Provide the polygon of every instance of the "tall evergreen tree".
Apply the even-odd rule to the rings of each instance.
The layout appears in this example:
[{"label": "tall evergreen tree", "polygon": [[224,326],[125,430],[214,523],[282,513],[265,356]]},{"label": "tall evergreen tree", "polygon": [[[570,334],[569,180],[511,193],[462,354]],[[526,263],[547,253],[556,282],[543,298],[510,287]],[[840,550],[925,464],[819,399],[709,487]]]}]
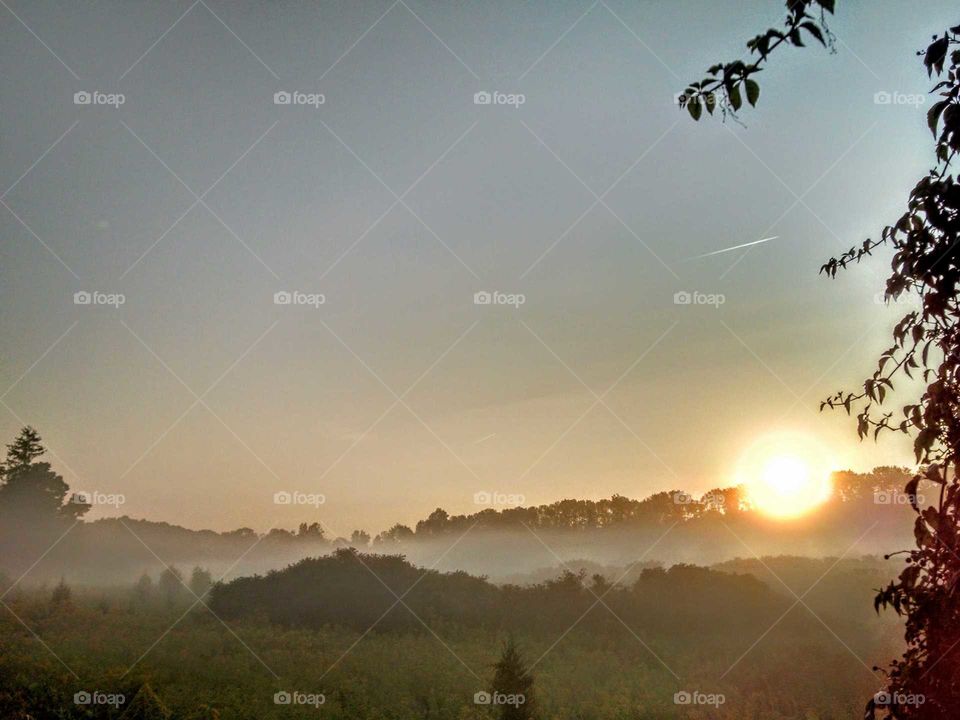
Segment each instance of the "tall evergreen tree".
[{"label": "tall evergreen tree", "polygon": [[46,452],[39,434],[32,426],[25,426],[13,443],[7,445],[7,453],[6,462],[2,465],[4,474],[12,474],[29,466],[33,460]]},{"label": "tall evergreen tree", "polygon": [[495,671],[492,686],[492,692],[496,703],[495,707],[501,720],[528,720],[534,716],[533,678],[526,666],[515,640],[510,636],[504,644],[499,661],[494,666]]}]

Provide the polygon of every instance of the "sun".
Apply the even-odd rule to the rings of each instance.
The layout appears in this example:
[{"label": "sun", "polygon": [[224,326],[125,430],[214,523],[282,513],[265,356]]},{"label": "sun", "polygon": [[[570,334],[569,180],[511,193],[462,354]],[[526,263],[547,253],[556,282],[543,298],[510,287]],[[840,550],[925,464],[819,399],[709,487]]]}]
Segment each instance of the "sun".
[{"label": "sun", "polygon": [[748,499],[755,508],[766,515],[780,519],[796,518],[807,514],[829,499],[833,488],[830,479],[831,464],[822,447],[807,436],[788,435],[775,435],[761,438],[749,447],[741,458],[738,469],[738,478],[745,488]]}]

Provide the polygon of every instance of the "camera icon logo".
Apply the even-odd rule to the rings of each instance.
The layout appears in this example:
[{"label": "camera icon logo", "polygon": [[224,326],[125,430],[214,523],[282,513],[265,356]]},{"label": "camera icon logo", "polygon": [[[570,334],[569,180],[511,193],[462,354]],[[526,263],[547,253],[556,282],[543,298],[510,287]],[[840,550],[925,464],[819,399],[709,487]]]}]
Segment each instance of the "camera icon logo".
[{"label": "camera icon logo", "polygon": [[485,291],[479,291],[474,294],[474,304],[479,305],[488,305],[492,303],[492,293]]},{"label": "camera icon logo", "polygon": [[292,303],[293,298],[292,293],[285,291],[278,291],[273,295],[274,304],[279,305],[288,305]]},{"label": "camera icon logo", "polygon": [[92,97],[90,93],[86,91],[79,91],[73,94],[73,101],[75,105],[89,105],[92,101]]},{"label": "camera icon logo", "polygon": [[474,694],[474,703],[480,705],[489,705],[492,701],[492,697],[490,693],[486,691],[479,691]]},{"label": "camera icon logo", "polygon": [[480,491],[475,493],[473,497],[474,503],[478,505],[490,505],[492,502],[492,496],[490,492],[484,491]]},{"label": "camera icon logo", "polygon": [[673,697],[674,703],[678,705],[688,705],[692,703],[692,696],[690,692],[686,691],[680,691],[675,693]]},{"label": "camera icon logo", "polygon": [[86,291],[79,291],[74,293],[73,299],[74,305],[87,305],[91,304],[92,300],[92,294]]},{"label": "camera icon logo", "polygon": [[688,305],[692,303],[692,293],[685,291],[679,291],[673,295],[674,304],[681,305]]},{"label": "camera icon logo", "polygon": [[489,92],[485,91],[481,91],[474,94],[474,105],[488,105],[492,103],[492,96]]},{"label": "camera icon logo", "polygon": [[86,691],[80,691],[75,693],[73,697],[74,703],[78,705],[87,705],[92,702],[92,698],[90,693]]},{"label": "camera icon logo", "polygon": [[892,100],[892,94],[886,91],[880,91],[874,94],[874,103],[880,105],[886,105],[891,104]]},{"label": "camera icon logo", "polygon": [[292,496],[290,492],[284,491],[280,491],[273,494],[273,500],[274,504],[284,505],[288,505],[292,503]]},{"label": "camera icon logo", "polygon": [[291,92],[284,91],[279,91],[274,94],[273,98],[274,100],[274,104],[279,105],[287,105],[291,104],[292,100]]},{"label": "camera icon logo", "polygon": [[280,705],[290,705],[292,701],[292,696],[289,692],[285,691],[279,691],[274,694],[273,699],[275,704]]}]

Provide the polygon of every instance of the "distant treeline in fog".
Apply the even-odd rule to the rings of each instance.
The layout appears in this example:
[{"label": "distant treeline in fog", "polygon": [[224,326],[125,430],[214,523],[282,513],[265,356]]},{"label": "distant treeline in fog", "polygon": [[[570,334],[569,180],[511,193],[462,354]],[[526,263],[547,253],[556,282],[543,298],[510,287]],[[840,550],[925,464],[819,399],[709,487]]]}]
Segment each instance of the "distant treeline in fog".
[{"label": "distant treeline in fog", "polygon": [[[62,576],[74,583],[127,583],[146,571],[155,573],[170,565],[186,570],[199,564],[219,578],[265,571],[340,548],[405,555],[413,562],[442,570],[459,569],[500,581],[573,559],[620,566],[640,561],[707,565],[741,557],[787,554],[809,556],[880,554],[904,547],[910,540],[908,514],[900,492],[908,478],[908,470],[882,466],[865,475],[847,471],[834,474],[834,497],[810,516],[787,522],[774,521],[752,507],[740,488],[718,488],[697,497],[680,490],[661,491],[639,501],[619,495],[600,500],[564,500],[532,507],[484,508],[472,514],[452,515],[439,507],[413,527],[397,524],[375,535],[358,528],[348,537],[330,537],[326,521],[337,526],[334,507],[318,505],[316,518],[292,530],[277,528],[261,534],[248,527],[225,532],[187,529],[176,525],[121,516],[85,522],[88,499],[73,493],[49,463],[36,460],[43,448],[27,428],[14,445],[0,484],[0,572],[14,578],[30,569],[26,582],[56,581]],[[496,501],[496,493],[478,493],[477,502]]]}]

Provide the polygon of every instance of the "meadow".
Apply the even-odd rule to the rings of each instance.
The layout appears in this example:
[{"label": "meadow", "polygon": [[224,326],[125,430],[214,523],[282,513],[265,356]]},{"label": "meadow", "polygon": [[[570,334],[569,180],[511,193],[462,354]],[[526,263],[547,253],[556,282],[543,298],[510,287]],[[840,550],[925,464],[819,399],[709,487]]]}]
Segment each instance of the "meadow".
[{"label": "meadow", "polygon": [[[492,707],[475,703],[475,694],[490,688],[493,667],[508,636],[516,640],[533,681],[532,701],[542,718],[802,718],[806,720],[862,717],[863,700],[877,690],[880,681],[854,657],[879,660],[898,650],[901,627],[889,618],[843,617],[834,592],[811,600],[809,609],[755,576],[687,566],[646,569],[631,586],[608,588],[601,579],[560,571],[556,579],[525,586],[497,586],[462,573],[426,573],[396,557],[359,556],[386,581],[359,572],[357,555],[343,550],[336,555],[302,562],[292,568],[215,587],[199,601],[185,588],[165,594],[159,582],[146,592],[131,587],[15,588],[5,600],[11,610],[0,617],[0,704],[12,718],[206,718],[239,719],[295,717],[468,719],[493,717]],[[845,562],[836,582],[867,598],[878,564],[868,559]],[[124,695],[120,706],[76,704],[75,693]],[[766,558],[786,575],[792,566],[798,578],[809,571],[809,560]],[[677,705],[677,692],[723,699],[722,703]],[[285,583],[283,618],[272,617],[276,583]],[[277,704],[277,692],[295,698],[291,704]]]}]

